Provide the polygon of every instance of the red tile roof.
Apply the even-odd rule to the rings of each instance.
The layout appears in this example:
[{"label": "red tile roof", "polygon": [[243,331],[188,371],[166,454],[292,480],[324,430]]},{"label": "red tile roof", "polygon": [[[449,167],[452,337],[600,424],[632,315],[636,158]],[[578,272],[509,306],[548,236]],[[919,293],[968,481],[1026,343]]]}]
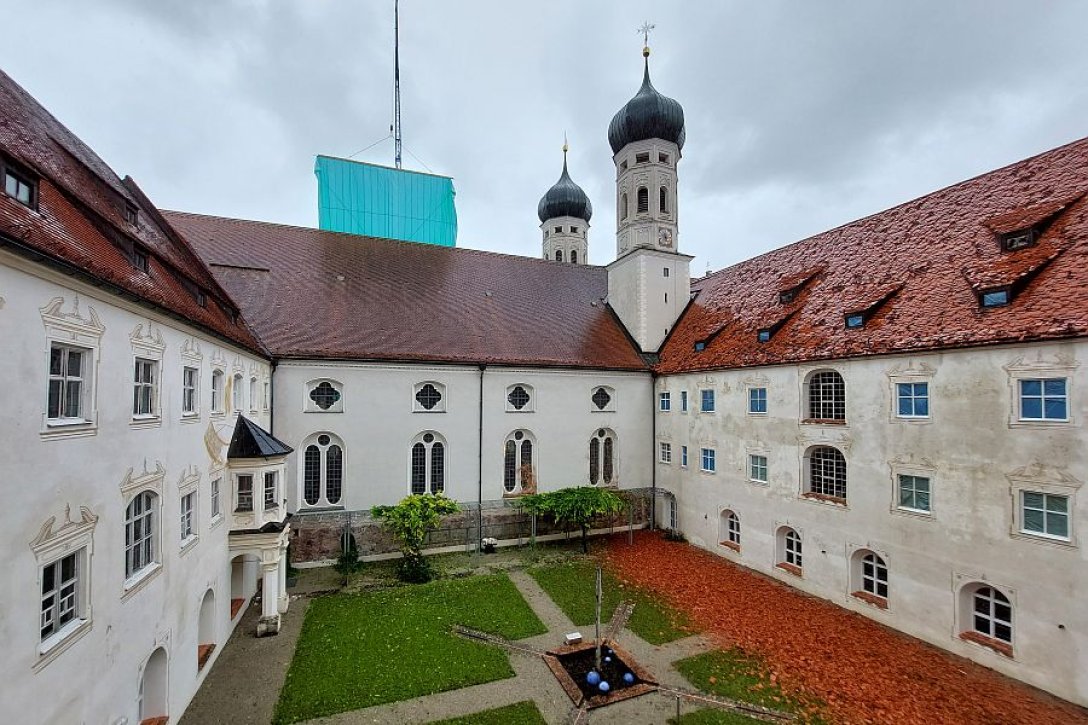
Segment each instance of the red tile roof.
[{"label": "red tile roof", "polygon": [[[800,362],[878,354],[1088,336],[1088,143],[1083,139],[732,266],[692,283],[696,297],[665,343],[657,370],[664,373]],[[1034,246],[1011,252],[1002,251],[998,235],[1038,224],[1043,233]],[[1008,284],[1015,294],[1009,306],[980,309],[978,291]],[[872,316],[861,329],[845,329],[844,314],[872,308]],[[817,275],[787,304],[781,304],[778,294],[808,277],[815,269]],[[769,342],[759,344],[756,331],[789,316]],[[703,352],[696,352],[693,344],[713,336]]]},{"label": "red tile roof", "polygon": [[646,366],[616,318],[602,300],[607,295],[607,273],[604,268],[551,262],[537,259],[323,231],[315,229],[167,211],[168,221],[188,238],[241,307],[245,315],[270,350],[278,357],[426,361],[572,367],[621,370],[646,370]]},{"label": "red tile roof", "polygon": [[[105,283],[175,316],[264,356],[264,348],[237,314],[237,307],[185,241],[173,231],[131,179],[121,180],[101,159],[8,76],[0,70],[0,155],[26,169],[38,182],[38,207],[32,210],[0,192],[0,245],[31,255]],[[136,246],[148,255],[149,274],[135,268],[126,249]],[[137,224],[132,226],[123,216],[127,204],[138,209]],[[193,295],[197,289],[204,291],[208,303],[202,308]]]}]

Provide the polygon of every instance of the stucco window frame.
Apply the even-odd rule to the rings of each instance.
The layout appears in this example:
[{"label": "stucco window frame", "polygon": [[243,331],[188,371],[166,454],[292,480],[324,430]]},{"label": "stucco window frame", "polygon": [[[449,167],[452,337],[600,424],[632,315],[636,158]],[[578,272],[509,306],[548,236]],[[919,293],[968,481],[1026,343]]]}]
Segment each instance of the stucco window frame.
[{"label": "stucco window frame", "polygon": [[86,362],[83,380],[86,388],[82,393],[84,408],[80,419],[57,418],[52,420],[48,416],[48,382],[43,388],[41,427],[39,433],[43,439],[73,438],[96,435],[99,425],[97,399],[101,342],[105,329],[93,307],[87,305],[87,318],[83,317],[79,307],[79,297],[75,296],[71,312],[64,312],[64,297],[56,297],[40,309],[45,334],[42,367],[48,380],[51,352],[54,345],[78,348],[88,351],[90,359]]},{"label": "stucco window frame", "polygon": [[657,463],[661,465],[671,466],[673,462],[672,449],[672,441],[663,439],[658,441],[658,450]]},{"label": "stucco window frame", "polygon": [[[891,573],[892,569],[891,558],[886,551],[868,543],[858,544],[848,542],[846,546],[846,559],[848,567],[846,600],[855,603],[860,603],[882,612],[892,612],[892,605],[891,595],[893,591],[891,584]],[[887,572],[885,583],[889,595],[883,597],[865,592],[863,584],[863,556],[871,553],[880,558]]]},{"label": "stucco window frame", "polygon": [[[771,459],[771,449],[760,440],[757,440],[751,444],[744,447],[744,455],[741,461],[741,470],[742,480],[749,484],[764,488],[770,486]],[[751,456],[762,456],[766,458],[767,462],[767,481],[760,481],[750,478],[750,472]]]},{"label": "stucco window frame", "polygon": [[[214,464],[209,469],[208,510],[209,532],[214,530],[225,520],[223,503],[224,499],[224,489],[225,469],[222,465]],[[212,484],[218,479],[218,495],[219,509],[217,513],[212,510],[212,505],[214,497],[212,495]]]},{"label": "stucco window frame", "polygon": [[[936,370],[930,366],[925,364],[889,371],[887,375],[889,395],[888,416],[889,423],[904,425],[929,425],[934,422],[933,393]],[[900,383],[906,384],[921,383],[927,384],[928,394],[928,416],[899,416],[898,411],[898,387]]]},{"label": "stucco window frame", "polygon": [[[408,456],[406,481],[408,481],[406,495],[413,495],[412,485],[413,449],[418,444],[424,446],[424,493],[435,494],[444,494],[448,486],[450,466],[450,448],[447,438],[437,431],[428,429],[418,433],[410,439],[408,446]],[[442,455],[442,488],[436,491],[434,487],[433,473],[434,449],[435,444],[441,445]],[[425,439],[429,434],[433,439],[428,443]]]},{"label": "stucco window frame", "polygon": [[[813,441],[804,445],[800,451],[800,467],[799,486],[797,498],[801,501],[816,505],[842,510],[849,510],[849,464],[846,458],[847,449],[832,441]],[[844,463],[844,475],[847,497],[839,497],[812,491],[811,465],[811,453],[819,448],[827,448],[838,452]]]},{"label": "stucco window frame", "polygon": [[[1018,592],[1016,588],[1000,583],[996,583],[984,576],[958,572],[953,574],[954,622],[952,638],[995,657],[1016,660],[1017,642],[1020,628],[1016,616],[1020,610],[1017,599]],[[1011,641],[1006,643],[1002,640],[983,641],[969,635],[975,632],[972,619],[973,600],[974,592],[983,587],[989,587],[998,591],[1009,601],[1012,615],[1011,634]]]},{"label": "stucco window frame", "polygon": [[202,498],[199,489],[202,476],[200,472],[196,467],[192,466],[183,471],[178,483],[178,490],[177,494],[179,505],[178,511],[179,515],[178,522],[180,533],[180,519],[181,507],[184,497],[190,494],[195,494],[193,509],[193,533],[189,536],[180,540],[179,549],[180,556],[186,554],[200,539],[200,528],[201,524],[200,509]]},{"label": "stucco window frame", "polygon": [[[209,391],[210,395],[209,414],[212,419],[224,418],[227,413],[226,384],[228,378],[227,375],[225,362],[217,359],[213,356],[210,364],[209,377]],[[217,373],[219,382],[218,393],[218,401],[216,400],[216,377]],[[218,408],[215,403],[218,402]]]},{"label": "stucco window frame", "polygon": [[[1050,361],[1042,359],[1026,362],[1021,360],[1006,366],[1009,395],[1008,422],[1009,428],[1027,428],[1044,429],[1077,427],[1078,423],[1074,402],[1077,398],[1075,373],[1080,364],[1063,360]],[[1066,408],[1067,418],[1063,420],[1033,419],[1020,419],[1020,382],[1026,379],[1060,379],[1066,379]]]},{"label": "stucco window frame", "polygon": [[[923,520],[936,520],[937,504],[936,487],[938,468],[932,461],[923,458],[919,460],[903,460],[897,459],[889,462],[889,466],[891,486],[891,496],[889,510],[893,515],[902,516]],[[928,479],[930,483],[929,496],[930,507],[928,511],[899,506],[900,475],[919,477]]]},{"label": "stucco window frame", "polygon": [[249,411],[251,415],[256,415],[259,411],[259,377],[258,372],[255,368],[251,367],[249,377]]},{"label": "stucco window frame", "polygon": [[[786,574],[791,577],[804,578],[804,570],[803,566],[804,560],[811,555],[804,550],[805,533],[804,529],[792,523],[788,519],[774,522],[771,570],[779,575]],[[788,531],[793,531],[800,540],[801,550],[800,554],[803,565],[797,566],[786,561],[786,546],[785,541]]]},{"label": "stucco window frame", "polygon": [[[1010,531],[1010,538],[1062,549],[1079,549],[1077,536],[1078,532],[1077,521],[1076,496],[1083,483],[1061,470],[1036,464],[1018,470],[1006,475],[1009,485],[1009,493],[1011,506]],[[1025,491],[1067,497],[1068,501],[1068,515],[1069,537],[1065,538],[1023,530],[1022,495]]]},{"label": "stucco window frame", "polygon": [[[203,391],[202,386],[204,376],[203,365],[203,356],[198,342],[192,338],[188,338],[181,344],[180,355],[182,375],[181,397],[179,399],[179,420],[183,423],[195,423],[200,421],[203,409],[202,400]],[[184,377],[186,368],[196,369],[194,396],[194,411],[186,412],[184,406]]]},{"label": "stucco window frame", "polygon": [[[507,386],[503,398],[506,413],[517,414],[530,414],[536,412],[537,397],[535,388],[530,384],[523,382],[516,382]],[[528,400],[522,408],[518,409],[510,402],[509,398],[513,391],[519,387],[523,389],[528,396]]]},{"label": "stucco window frame", "polygon": [[[346,411],[345,402],[344,386],[340,381],[329,377],[321,377],[306,381],[303,386],[303,406],[302,413],[307,414],[341,414]],[[339,395],[338,399],[327,408],[323,408],[312,399],[311,394],[323,384],[327,384]]]},{"label": "stucco window frame", "polygon": [[[851,418],[848,406],[849,398],[846,377],[840,368],[821,365],[813,367],[799,369],[799,421],[801,425],[817,427],[824,426],[836,429],[848,429]],[[810,383],[815,376],[822,373],[834,373],[838,375],[843,387],[843,418],[815,418],[811,417]]]},{"label": "stucco window frame", "polygon": [[[412,390],[412,412],[423,414],[441,414],[447,412],[447,386],[443,383],[433,380],[423,380],[413,385]],[[432,386],[440,396],[435,405],[430,409],[425,408],[419,401],[417,397],[422,389],[428,385]]]},{"label": "stucco window frame", "polygon": [[737,527],[736,536],[743,541],[743,526],[737,513],[735,507],[723,506],[718,509],[718,526],[717,543],[721,550],[729,551],[738,556],[741,554],[742,546],[741,541],[734,542],[729,539],[730,534],[729,527],[729,519],[725,514],[730,514],[737,523]]},{"label": "stucco window frame", "polygon": [[81,554],[77,559],[77,611],[82,615],[67,623],[44,640],[38,639],[36,646],[36,660],[32,666],[32,671],[39,671],[63,653],[89,632],[93,626],[93,598],[91,594],[91,584],[94,531],[99,517],[88,508],[81,506],[78,521],[72,521],[70,508],[66,508],[64,522],[54,531],[55,517],[51,517],[44,522],[35,538],[29,543],[37,566],[36,589],[40,596],[44,568],[74,553]]},{"label": "stucco window frame", "polygon": [[[130,467],[121,483],[122,504],[121,511],[126,512],[133,499],[144,492],[152,492],[155,496],[155,504],[153,510],[153,562],[123,579],[121,590],[121,601],[125,603],[160,575],[164,567],[163,525],[164,489],[165,470],[160,462],[156,462],[156,470],[147,471],[146,464],[142,473],[136,473]],[[125,522],[123,516],[121,536],[123,541]]]},{"label": "stucco window frame", "polygon": [[[296,461],[297,465],[296,482],[299,513],[311,512],[315,513],[345,510],[346,485],[348,465],[348,456],[347,447],[342,436],[326,429],[315,432],[305,437],[297,450]],[[308,503],[306,499],[306,450],[312,445],[318,449],[318,496],[315,504]],[[340,496],[336,504],[328,501],[328,452],[334,446],[339,447],[340,463]],[[320,444],[321,436],[328,436],[329,440],[328,444]]]},{"label": "stucco window frame", "polygon": [[[132,354],[130,360],[129,370],[135,371],[137,363],[141,361],[150,361],[153,365],[153,373],[151,409],[150,413],[144,414],[132,412],[129,424],[130,428],[137,429],[159,427],[162,423],[162,403],[165,343],[160,330],[149,322],[145,330],[143,324],[137,325],[130,336]],[[130,376],[130,384],[134,388],[136,383]]]}]

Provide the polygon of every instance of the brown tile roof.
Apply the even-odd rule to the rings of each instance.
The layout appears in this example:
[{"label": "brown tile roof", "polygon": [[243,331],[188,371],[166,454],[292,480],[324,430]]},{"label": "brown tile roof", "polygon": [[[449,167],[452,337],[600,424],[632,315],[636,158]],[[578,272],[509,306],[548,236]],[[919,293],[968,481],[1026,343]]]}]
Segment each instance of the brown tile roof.
[{"label": "brown tile roof", "polygon": [[615,317],[602,301],[608,291],[605,268],[557,263],[522,257],[330,232],[314,229],[167,211],[169,222],[188,238],[243,310],[244,314],[273,354],[280,357],[428,361],[643,370],[647,368]]},{"label": "brown tile roof", "polygon": [[[131,179],[121,180],[99,157],[8,76],[0,70],[0,155],[29,172],[38,182],[38,207],[32,210],[0,192],[0,245],[62,266],[99,282],[104,282],[147,303],[262,355],[263,347],[236,312],[237,308],[188,244],[174,232]],[[136,269],[129,255],[134,246],[148,255],[149,274]],[[139,209],[135,227],[124,219],[126,204]],[[194,295],[199,288],[207,297],[206,307],[200,307]]]},{"label": "brown tile roof", "polygon": [[[696,297],[664,346],[657,369],[663,373],[799,362],[876,354],[1088,336],[1088,139],[1083,139],[732,266],[692,283]],[[1043,233],[1034,246],[1011,252],[1002,251],[998,235],[1020,229],[1035,224]],[[979,309],[979,290],[1010,285],[1015,296],[1009,306]],[[871,317],[861,329],[845,329],[844,314],[869,310]],[[815,270],[815,276],[785,305],[778,294],[806,279]],[[767,343],[757,341],[757,331],[788,317]],[[710,339],[703,352],[695,352],[695,342]]]}]

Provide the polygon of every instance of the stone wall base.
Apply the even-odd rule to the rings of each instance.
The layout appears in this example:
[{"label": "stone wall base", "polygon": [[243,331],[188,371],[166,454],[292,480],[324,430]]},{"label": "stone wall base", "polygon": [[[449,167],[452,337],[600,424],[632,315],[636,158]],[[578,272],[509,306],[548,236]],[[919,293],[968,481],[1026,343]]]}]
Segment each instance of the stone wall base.
[{"label": "stone wall base", "polygon": [[[444,518],[439,528],[428,535],[425,551],[474,551],[480,538],[494,538],[502,545],[528,543],[534,536],[539,540],[553,540],[567,537],[576,538],[580,536],[580,529],[559,527],[544,517],[533,518],[517,509],[510,500],[485,502],[482,507],[472,504],[462,504],[462,512]],[[292,517],[291,564],[324,563],[337,559],[342,551],[341,542],[346,531],[350,531],[361,559],[368,560],[391,558],[399,555],[399,547],[368,511],[301,511]],[[602,517],[593,523],[592,529],[595,534],[622,532],[631,524],[640,529],[649,523],[649,499],[634,499],[631,512],[625,511],[612,517]],[[482,508],[482,532],[477,527],[477,508]]]}]

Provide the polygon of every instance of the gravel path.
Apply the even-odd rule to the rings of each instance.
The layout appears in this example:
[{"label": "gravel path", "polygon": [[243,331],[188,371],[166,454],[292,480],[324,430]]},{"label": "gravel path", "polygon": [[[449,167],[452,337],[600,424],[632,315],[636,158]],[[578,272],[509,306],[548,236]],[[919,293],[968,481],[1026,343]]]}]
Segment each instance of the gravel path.
[{"label": "gravel path", "polygon": [[1030,723],[1034,725],[1088,723],[1088,711],[822,600],[804,594],[689,545],[666,542],[658,535],[639,531],[633,546],[614,538],[606,556],[621,579],[653,590],[690,615],[697,625],[724,646],[735,645],[766,658],[780,684],[786,688],[814,695],[827,703],[837,719],[849,723],[992,725]]}]

